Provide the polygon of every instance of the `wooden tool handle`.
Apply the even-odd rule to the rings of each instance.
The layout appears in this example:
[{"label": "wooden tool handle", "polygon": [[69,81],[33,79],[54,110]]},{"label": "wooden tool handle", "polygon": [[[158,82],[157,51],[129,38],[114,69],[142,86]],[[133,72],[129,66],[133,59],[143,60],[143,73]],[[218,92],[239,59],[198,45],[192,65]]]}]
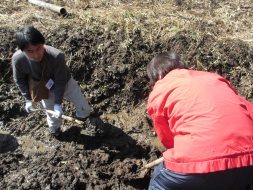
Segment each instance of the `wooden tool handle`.
[{"label": "wooden tool handle", "polygon": [[64,119],[66,119],[66,120],[75,122],[79,124],[84,124],[84,122],[82,121],[69,116],[64,115],[60,116]]},{"label": "wooden tool handle", "polygon": [[155,166],[164,161],[164,158],[162,157],[158,159],[151,162],[144,166],[146,168],[151,168]]},{"label": "wooden tool handle", "polygon": [[[79,120],[69,116],[63,115],[59,116],[63,119],[70,121],[72,121],[82,125],[83,123],[84,125],[84,121]],[[34,109],[31,111],[47,111],[45,112],[49,113],[53,115],[57,113],[56,112],[52,110],[44,109]]]},{"label": "wooden tool handle", "polygon": [[[59,116],[63,119],[70,121],[71,121],[75,122],[79,124],[83,124],[85,122],[82,121],[69,116],[63,115]],[[55,111],[51,110],[44,110],[47,112],[51,114],[55,114]]]}]

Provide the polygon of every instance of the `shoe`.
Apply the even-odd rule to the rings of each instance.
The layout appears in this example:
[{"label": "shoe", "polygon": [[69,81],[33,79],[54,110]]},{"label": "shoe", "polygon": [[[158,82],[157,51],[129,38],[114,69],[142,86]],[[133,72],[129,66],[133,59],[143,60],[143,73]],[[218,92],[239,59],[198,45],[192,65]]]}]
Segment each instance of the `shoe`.
[{"label": "shoe", "polygon": [[57,128],[55,132],[50,132],[50,133],[53,137],[58,138],[61,136],[62,132],[60,128],[59,126],[58,130]]},{"label": "shoe", "polygon": [[76,117],[78,116],[74,117],[78,120],[85,122],[86,121],[88,117],[83,118],[81,117]]}]

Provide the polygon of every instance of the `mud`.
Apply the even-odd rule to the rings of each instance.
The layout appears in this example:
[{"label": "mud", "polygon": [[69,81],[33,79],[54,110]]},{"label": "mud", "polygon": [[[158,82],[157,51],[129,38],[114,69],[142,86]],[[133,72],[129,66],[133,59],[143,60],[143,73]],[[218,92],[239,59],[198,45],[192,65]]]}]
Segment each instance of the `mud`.
[{"label": "mud", "polygon": [[[214,34],[206,34],[205,29],[198,31],[198,39],[192,30],[183,30],[168,38],[158,37],[154,43],[143,35],[142,28],[137,28],[131,32],[120,26],[116,26],[106,30],[102,27],[92,26],[85,29],[81,26],[65,26],[58,28],[40,28],[47,40],[47,44],[63,50],[66,54],[66,61],[72,72],[73,77],[78,81],[84,94],[92,106],[92,115],[98,123],[99,128],[102,132],[93,131],[88,127],[65,121],[62,127],[63,133],[60,139],[55,139],[48,132],[44,113],[35,112],[28,115],[24,110],[24,101],[12,78],[11,63],[11,57],[16,48],[13,39],[14,29],[6,27],[0,28],[0,128],[0,185],[2,189],[138,189],[147,189],[150,177],[151,171],[141,175],[141,170],[145,164],[160,157],[163,149],[155,138],[152,127],[146,114],[145,106],[150,88],[148,82],[146,74],[146,66],[155,53],[172,49],[180,53],[187,62],[191,68],[217,72],[228,78],[241,95],[250,100],[253,99],[252,77],[253,71],[253,47],[241,40],[228,38],[219,39],[214,36],[220,31],[212,27]],[[63,105],[65,114],[71,116],[75,114],[73,106],[65,101]]]},{"label": "mud", "polygon": [[[144,105],[140,105],[141,100],[135,92],[128,93],[136,88],[132,76],[133,65],[126,64],[121,67],[121,60],[117,58],[118,54],[112,54],[117,47],[113,48],[103,55],[105,58],[101,59],[102,52],[97,52],[97,48],[99,39],[91,35],[92,31],[87,31],[85,35],[76,31],[66,30],[59,34],[55,31],[49,41],[57,42],[57,44],[51,44],[64,49],[69,58],[68,63],[73,72],[73,76],[79,81],[83,91],[93,108],[93,118],[101,117],[99,126],[103,128],[103,134],[92,134],[89,128],[65,122],[63,126],[63,136],[58,140],[52,137],[48,133],[44,114],[37,112],[27,115],[23,108],[23,101],[17,88],[13,82],[10,61],[11,56],[16,46],[11,43],[14,31],[2,29],[0,38],[4,48],[1,52],[1,72],[0,95],[1,129],[7,134],[1,134],[1,151],[0,184],[5,189],[95,189],[143,189],[147,187],[149,179],[149,175],[139,178],[139,171],[148,160],[157,158],[160,153],[154,148],[150,147],[146,139],[146,134],[150,134],[146,119]],[[64,106],[66,115],[74,115],[73,107],[66,102]],[[134,107],[137,103],[141,111],[137,111],[138,117],[132,116]],[[60,36],[65,36],[66,40],[61,39],[55,40]],[[76,33],[76,35],[68,37],[68,33]],[[80,48],[86,45],[89,49]],[[108,36],[103,36],[105,41]],[[97,36],[102,34],[98,31]],[[97,60],[104,60],[99,62]]]}]

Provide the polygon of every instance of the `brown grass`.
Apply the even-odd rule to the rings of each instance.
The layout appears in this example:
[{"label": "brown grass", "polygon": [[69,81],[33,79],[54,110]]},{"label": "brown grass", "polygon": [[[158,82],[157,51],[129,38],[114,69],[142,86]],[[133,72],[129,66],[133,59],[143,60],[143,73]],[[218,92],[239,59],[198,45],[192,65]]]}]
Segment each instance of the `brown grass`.
[{"label": "brown grass", "polygon": [[152,41],[157,39],[158,37],[166,39],[172,36],[179,31],[186,30],[192,30],[198,39],[198,33],[208,33],[218,38],[225,38],[240,39],[252,45],[253,45],[253,6],[250,0],[238,1],[220,1],[180,0],[169,1],[155,0],[136,1],[104,0],[79,0],[65,1],[51,0],[46,2],[54,3],[60,6],[64,6],[70,14],[65,18],[49,10],[35,6],[24,0],[18,0],[14,1],[2,0],[0,7],[0,26],[14,29],[24,25],[34,25],[45,29],[66,27],[65,26],[77,27],[81,26],[85,29],[86,28],[97,26],[104,28],[104,30],[109,30],[113,27],[124,27],[126,33],[132,32],[141,27],[142,34],[147,40]]}]

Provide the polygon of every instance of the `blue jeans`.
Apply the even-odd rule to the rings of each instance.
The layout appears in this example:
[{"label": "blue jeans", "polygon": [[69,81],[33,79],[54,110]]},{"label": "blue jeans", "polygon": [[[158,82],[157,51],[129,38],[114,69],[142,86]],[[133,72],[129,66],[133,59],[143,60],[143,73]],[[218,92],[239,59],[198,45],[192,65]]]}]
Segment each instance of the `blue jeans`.
[{"label": "blue jeans", "polygon": [[185,174],[171,171],[165,168],[164,167],[163,163],[156,166],[151,178],[149,186],[149,190],[248,190],[251,182],[253,181],[253,167],[246,167],[228,170],[203,174]]}]

